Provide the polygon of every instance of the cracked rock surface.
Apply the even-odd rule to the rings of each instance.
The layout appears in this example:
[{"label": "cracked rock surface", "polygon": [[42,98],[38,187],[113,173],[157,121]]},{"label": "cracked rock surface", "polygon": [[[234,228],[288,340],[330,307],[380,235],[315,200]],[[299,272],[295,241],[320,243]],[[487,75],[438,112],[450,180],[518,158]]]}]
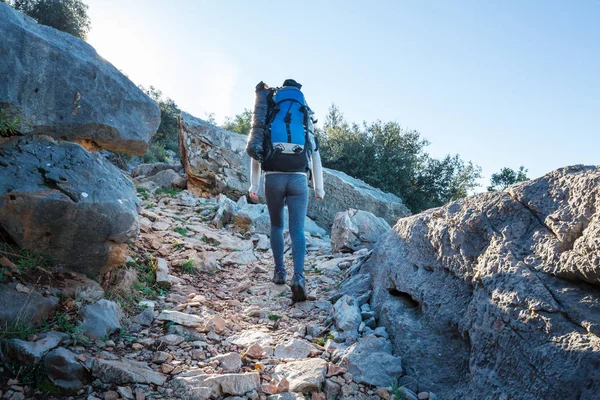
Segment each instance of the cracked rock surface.
[{"label": "cracked rock surface", "polygon": [[407,373],[419,379],[420,385],[430,388],[444,398],[592,399],[600,396],[600,338],[600,212],[600,169],[596,167],[573,166],[552,172],[541,178],[512,186],[507,191],[481,194],[400,220],[379,243],[360,273],[369,273],[373,280],[373,297],[371,303],[391,337],[395,352],[402,355]]},{"label": "cracked rock surface", "polygon": [[96,279],[103,273],[124,263],[127,255],[127,243],[134,241],[139,231],[136,194],[132,183],[114,166],[99,155],[90,153],[78,144],[62,141],[58,142],[46,136],[16,137],[0,146],[0,226],[19,247],[49,255],[57,262],[74,271],[80,272]]}]

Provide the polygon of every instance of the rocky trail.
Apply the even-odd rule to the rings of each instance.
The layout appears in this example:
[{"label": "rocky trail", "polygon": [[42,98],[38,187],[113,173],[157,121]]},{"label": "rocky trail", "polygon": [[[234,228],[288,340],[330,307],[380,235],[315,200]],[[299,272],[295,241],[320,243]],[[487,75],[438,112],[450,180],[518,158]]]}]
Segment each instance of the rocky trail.
[{"label": "rocky trail", "polygon": [[[64,280],[79,279],[82,283],[69,295],[51,287],[56,279],[47,279],[47,285],[35,284],[15,270],[11,278],[17,285],[15,292],[39,292],[42,300],[58,294],[57,310],[67,310],[71,325],[78,325],[77,329],[61,333],[59,323],[47,332],[8,340],[4,355],[26,368],[1,369],[7,379],[2,399],[42,398],[103,399],[301,399],[389,399],[395,389],[396,398],[417,398],[416,382],[407,377],[394,381],[402,375],[401,360],[392,355],[385,327],[376,328],[374,315],[366,301],[337,293],[341,280],[362,264],[369,253],[365,248],[354,253],[332,253],[330,239],[307,235],[306,277],[310,300],[292,305],[289,286],[272,284],[272,256],[267,235],[249,233],[237,214],[222,228],[230,201],[225,198],[196,198],[186,191],[164,190],[150,191],[140,187],[138,192],[143,201],[140,220],[141,232],[135,245],[131,245],[127,267],[113,271],[106,294],[95,282],[72,273],[63,274],[63,286],[73,288],[73,283],[65,284]],[[62,395],[55,395],[34,383],[26,372],[33,369],[48,376],[52,389],[62,389]],[[286,259],[289,277],[292,267],[288,249]],[[435,398],[434,394],[420,393],[418,399]]]}]

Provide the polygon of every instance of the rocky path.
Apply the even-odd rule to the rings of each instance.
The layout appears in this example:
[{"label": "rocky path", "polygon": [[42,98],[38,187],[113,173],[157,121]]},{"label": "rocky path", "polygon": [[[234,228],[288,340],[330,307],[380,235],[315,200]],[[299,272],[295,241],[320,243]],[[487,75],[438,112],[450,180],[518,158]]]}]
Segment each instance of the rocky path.
[{"label": "rocky path", "polygon": [[[217,199],[200,199],[183,192],[155,196],[142,190],[141,235],[132,250],[129,267],[113,274],[107,297],[113,300],[126,299],[130,301],[82,300],[82,290],[75,300],[83,334],[93,340],[82,344],[54,331],[23,340],[13,339],[5,351],[9,356],[22,358],[36,352],[55,386],[72,390],[72,396],[45,396],[21,383],[19,376],[8,381],[2,399],[38,398],[109,399],[337,399],[376,399],[401,398],[417,398],[418,386],[407,377],[393,381],[402,375],[401,359],[392,355],[385,329],[376,327],[375,318],[366,300],[336,293],[343,278],[351,274],[369,253],[364,250],[351,254],[332,254],[329,239],[307,235],[306,273],[309,301],[292,304],[288,285],[271,284],[272,256],[266,235],[249,233],[247,220],[229,212]],[[152,265],[150,284],[144,285],[144,269],[134,280],[129,272],[143,264]],[[433,394],[420,393],[418,399],[435,398]],[[286,262],[291,277],[291,258],[288,250]]]}]

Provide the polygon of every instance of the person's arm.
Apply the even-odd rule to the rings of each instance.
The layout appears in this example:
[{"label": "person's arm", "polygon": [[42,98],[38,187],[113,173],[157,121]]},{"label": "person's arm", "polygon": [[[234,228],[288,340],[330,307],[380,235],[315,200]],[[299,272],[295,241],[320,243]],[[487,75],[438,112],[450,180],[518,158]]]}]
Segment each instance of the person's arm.
[{"label": "person's arm", "polygon": [[319,200],[324,198],[325,192],[324,193],[323,174],[323,170],[320,155],[318,150],[313,152],[312,157],[312,170],[314,186],[316,198]]},{"label": "person's arm", "polygon": [[258,161],[253,158],[251,158],[250,178],[251,186],[248,191],[250,196],[253,200],[257,200],[258,196],[257,194],[259,190],[260,178],[261,175],[260,164]]}]

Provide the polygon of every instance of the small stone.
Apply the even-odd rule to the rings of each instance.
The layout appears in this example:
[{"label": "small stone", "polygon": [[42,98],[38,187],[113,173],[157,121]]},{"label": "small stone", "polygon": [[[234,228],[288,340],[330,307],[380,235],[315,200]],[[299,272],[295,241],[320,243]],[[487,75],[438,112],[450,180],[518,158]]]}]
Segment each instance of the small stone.
[{"label": "small stone", "polygon": [[276,375],[286,378],[289,382],[290,390],[294,392],[311,392],[320,390],[325,379],[327,368],[327,362],[319,358],[310,358],[312,359],[307,359],[289,362],[285,364],[281,364],[276,367],[274,371]]},{"label": "small stone", "polygon": [[159,338],[158,340],[168,346],[177,346],[186,340],[181,336],[173,334],[169,334]]},{"label": "small stone", "polygon": [[117,400],[119,399],[119,395],[117,392],[113,391],[109,391],[104,393],[104,400]]},{"label": "small stone", "polygon": [[282,378],[277,385],[277,387],[278,393],[287,392],[289,391],[289,382],[286,378]]},{"label": "small stone", "polygon": [[132,390],[130,387],[118,387],[117,390],[118,392],[123,398],[132,400],[134,398]]},{"label": "small stone", "polygon": [[221,333],[225,330],[226,326],[226,321],[220,316],[218,315],[214,315],[216,316],[211,317],[204,327],[202,331],[208,332],[212,332]]},{"label": "small stone", "polygon": [[80,313],[83,320],[81,327],[84,335],[93,340],[106,337],[116,332],[120,331],[121,327],[120,320],[122,317],[121,307],[116,303],[105,299],[102,299],[95,303],[87,305],[83,307]]},{"label": "small stone", "polygon": [[311,398],[311,400],[327,400],[325,394],[323,393],[317,392],[313,392]]},{"label": "small stone", "polygon": [[365,326],[366,326],[372,329],[376,329],[377,327],[377,323],[375,318],[373,317],[370,318],[364,321]]},{"label": "small stone", "polygon": [[133,343],[131,346],[133,350],[134,350],[138,351],[143,349],[145,347],[142,344],[138,343]]},{"label": "small stone", "polygon": [[277,386],[271,383],[266,383],[261,385],[260,390],[262,392],[271,395],[276,394],[278,393],[278,389]]},{"label": "small stone", "polygon": [[419,392],[419,388],[418,381],[413,377],[406,375],[398,380],[398,386],[402,386],[407,388],[411,390],[412,392],[417,393]]},{"label": "small stone", "polygon": [[142,326],[148,327],[151,326],[154,320],[154,313],[153,309],[147,308],[141,312],[135,316],[134,315],[133,322],[140,324]]},{"label": "small stone", "polygon": [[382,398],[382,399],[387,400],[390,398],[390,395],[387,389],[383,388],[376,390],[375,394]]},{"label": "small stone", "polygon": [[430,399],[430,395],[429,392],[420,392],[417,397],[418,397],[418,400],[426,400]]},{"label": "small stone", "polygon": [[177,324],[186,326],[191,327],[199,327],[203,325],[205,321],[200,317],[196,315],[175,311],[168,310],[164,310],[158,315],[157,319],[161,321],[168,321],[173,322]]},{"label": "small stone", "polygon": [[265,351],[261,345],[257,343],[255,343],[247,349],[246,353],[243,355],[253,359],[258,359],[262,358],[265,354]]},{"label": "small stone", "polygon": [[206,354],[204,351],[196,349],[190,351],[190,357],[194,360],[203,360],[206,358]]},{"label": "small stone", "polygon": [[418,400],[418,398],[416,394],[412,391],[406,387],[402,386],[398,388],[397,392],[401,395],[403,399],[408,400]]},{"label": "small stone", "polygon": [[174,366],[167,364],[162,364],[161,367],[161,372],[165,374],[168,374],[172,372],[175,368]]},{"label": "small stone", "polygon": [[341,366],[331,363],[329,363],[327,373],[327,377],[335,376],[340,375],[347,373],[347,369]]},{"label": "small stone", "polygon": [[167,362],[171,359],[173,358],[169,353],[161,351],[156,351],[153,356],[152,363],[159,364],[161,364]]},{"label": "small stone", "polygon": [[177,375],[183,372],[183,368],[180,366],[176,366],[170,373],[170,375]]},{"label": "small stone", "polygon": [[232,352],[226,354],[217,356],[212,358],[209,362],[213,360],[218,361],[219,365],[223,370],[224,372],[229,373],[238,372],[242,366],[242,361],[241,357],[239,353]]}]

